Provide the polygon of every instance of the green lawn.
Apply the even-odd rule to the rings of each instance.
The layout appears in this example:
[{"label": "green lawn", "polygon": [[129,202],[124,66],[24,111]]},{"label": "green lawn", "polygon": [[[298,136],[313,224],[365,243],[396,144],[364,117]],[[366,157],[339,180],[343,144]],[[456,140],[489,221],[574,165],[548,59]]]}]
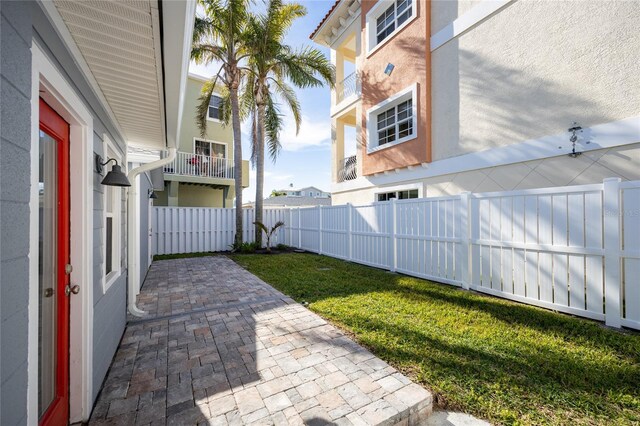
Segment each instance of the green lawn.
[{"label": "green lawn", "polygon": [[300,302],[309,302],[310,309],[353,334],[360,343],[431,390],[440,406],[461,410],[500,424],[640,424],[640,334],[605,329],[601,324],[462,290],[450,286],[395,274],[326,257],[308,254],[283,254],[279,255],[232,255],[232,259],[278,289]]}]

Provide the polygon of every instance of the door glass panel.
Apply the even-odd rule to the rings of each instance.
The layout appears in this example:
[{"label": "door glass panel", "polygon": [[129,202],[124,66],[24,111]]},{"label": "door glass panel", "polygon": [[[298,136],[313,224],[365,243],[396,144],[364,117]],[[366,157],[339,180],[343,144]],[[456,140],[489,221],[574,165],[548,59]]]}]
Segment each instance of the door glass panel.
[{"label": "door glass panel", "polygon": [[39,147],[39,266],[39,372],[38,405],[40,417],[53,401],[56,394],[56,367],[57,327],[57,258],[57,222],[58,216],[57,149],[57,142],[44,132],[40,130]]}]

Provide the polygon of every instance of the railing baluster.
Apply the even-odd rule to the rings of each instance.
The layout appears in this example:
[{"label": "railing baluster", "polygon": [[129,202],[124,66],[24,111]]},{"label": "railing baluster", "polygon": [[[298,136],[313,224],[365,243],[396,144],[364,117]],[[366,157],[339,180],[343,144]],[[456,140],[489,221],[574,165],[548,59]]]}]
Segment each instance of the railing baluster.
[{"label": "railing baluster", "polygon": [[357,158],[354,154],[353,156],[348,157],[343,160],[343,164],[338,172],[338,182],[341,182],[349,180],[353,180],[357,178]]},{"label": "railing baluster", "polygon": [[192,176],[212,177],[224,179],[234,179],[232,163],[226,158],[222,158],[211,156],[182,152],[178,152],[175,159],[170,163],[164,166],[164,173],[173,175]]}]

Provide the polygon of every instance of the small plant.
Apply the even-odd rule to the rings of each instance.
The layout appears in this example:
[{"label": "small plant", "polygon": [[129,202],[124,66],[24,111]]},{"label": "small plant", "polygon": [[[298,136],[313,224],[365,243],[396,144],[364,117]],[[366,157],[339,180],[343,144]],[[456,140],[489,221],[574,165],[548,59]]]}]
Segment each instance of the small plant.
[{"label": "small plant", "polygon": [[276,248],[281,251],[286,251],[290,249],[290,246],[281,243],[277,245]]},{"label": "small plant", "polygon": [[254,224],[258,227],[265,233],[266,239],[266,250],[269,254],[271,251],[270,242],[271,238],[279,228],[285,225],[284,221],[279,221],[270,229],[265,225],[259,221],[255,221]]},{"label": "small plant", "polygon": [[239,244],[234,243],[230,246],[231,250],[231,251],[245,254],[252,253],[259,249],[258,244],[255,242],[242,242]]}]

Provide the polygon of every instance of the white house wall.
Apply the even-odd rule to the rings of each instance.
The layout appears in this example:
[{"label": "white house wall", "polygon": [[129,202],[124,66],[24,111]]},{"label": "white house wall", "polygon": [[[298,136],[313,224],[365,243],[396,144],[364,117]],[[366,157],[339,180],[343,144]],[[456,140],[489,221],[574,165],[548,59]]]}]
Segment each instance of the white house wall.
[{"label": "white house wall", "polygon": [[[483,192],[601,182],[606,177],[619,177],[625,180],[640,179],[640,129],[637,124],[640,111],[640,76],[636,52],[640,46],[640,9],[634,1],[588,2],[518,0],[489,2],[497,6],[492,9],[486,0],[468,1],[435,1],[431,3],[432,41],[432,83],[432,161],[426,168],[414,167],[332,185],[332,204],[337,205],[346,203],[363,204],[373,202],[376,194],[397,185],[420,184],[426,196],[454,195],[466,191]],[[590,151],[575,159],[565,156],[571,149],[568,130],[574,121],[588,130],[580,135],[578,150]],[[478,158],[459,157],[480,152]]]},{"label": "white house wall", "polygon": [[[622,1],[595,2],[519,0],[511,2],[498,12],[432,52],[432,132],[434,161],[467,153],[520,142],[566,131],[574,121],[585,127],[640,115],[640,77],[636,53],[640,47],[640,10],[636,2]],[[478,2],[459,2],[437,1],[432,3],[433,23],[432,34],[436,34],[451,20],[472,13]]]}]

